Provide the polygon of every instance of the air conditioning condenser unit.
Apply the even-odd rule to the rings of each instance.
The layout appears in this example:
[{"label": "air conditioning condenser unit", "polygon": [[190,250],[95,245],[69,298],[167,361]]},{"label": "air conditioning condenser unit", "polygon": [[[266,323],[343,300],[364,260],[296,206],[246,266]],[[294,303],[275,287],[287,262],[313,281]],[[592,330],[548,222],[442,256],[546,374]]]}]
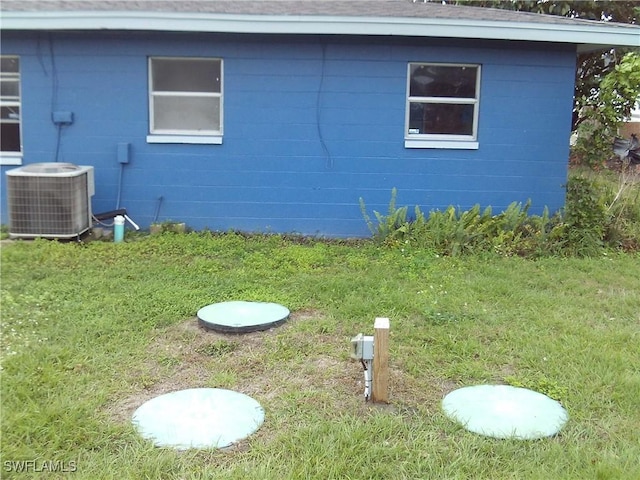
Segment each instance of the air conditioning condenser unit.
[{"label": "air conditioning condenser unit", "polygon": [[7,171],[7,202],[9,214],[9,238],[77,238],[92,227],[91,198],[95,192],[93,166],[80,166],[68,163],[55,163],[35,163]]}]

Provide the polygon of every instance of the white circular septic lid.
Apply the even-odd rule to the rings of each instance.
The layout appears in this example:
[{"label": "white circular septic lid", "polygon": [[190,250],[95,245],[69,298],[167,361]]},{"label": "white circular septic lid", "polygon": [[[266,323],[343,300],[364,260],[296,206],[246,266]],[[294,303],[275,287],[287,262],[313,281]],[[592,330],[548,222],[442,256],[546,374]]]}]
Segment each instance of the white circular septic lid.
[{"label": "white circular septic lid", "polygon": [[154,398],[141,405],[133,414],[132,422],[144,438],[151,440],[157,447],[171,447],[182,450],[193,448],[223,448],[245,438],[259,429],[264,420],[264,411],[258,402],[246,395],[229,390],[213,388],[195,388],[168,393]]},{"label": "white circular septic lid", "polygon": [[561,429],[568,419],[568,414],[561,404],[542,394],[528,389],[504,385],[477,385],[454,390],[444,397],[442,407],[448,417],[460,423],[469,431],[494,438],[536,439],[554,435]]},{"label": "white circular septic lid", "polygon": [[262,302],[230,301],[208,305],[200,309],[197,313],[200,325],[208,329],[229,333],[244,333],[268,329],[280,325],[288,318],[290,311],[285,307],[279,304]]}]

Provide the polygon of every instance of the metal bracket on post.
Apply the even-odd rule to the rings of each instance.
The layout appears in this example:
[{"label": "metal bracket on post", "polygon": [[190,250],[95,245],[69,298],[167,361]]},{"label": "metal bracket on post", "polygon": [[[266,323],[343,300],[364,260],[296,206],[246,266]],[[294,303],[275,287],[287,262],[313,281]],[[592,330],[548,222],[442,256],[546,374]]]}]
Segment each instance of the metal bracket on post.
[{"label": "metal bracket on post", "polygon": [[367,402],[371,397],[372,372],[373,368],[372,362],[374,355],[374,348],[373,344],[374,340],[374,336],[365,336],[361,333],[351,339],[351,358],[358,360],[360,360],[364,370],[364,378],[365,388],[364,395]]}]

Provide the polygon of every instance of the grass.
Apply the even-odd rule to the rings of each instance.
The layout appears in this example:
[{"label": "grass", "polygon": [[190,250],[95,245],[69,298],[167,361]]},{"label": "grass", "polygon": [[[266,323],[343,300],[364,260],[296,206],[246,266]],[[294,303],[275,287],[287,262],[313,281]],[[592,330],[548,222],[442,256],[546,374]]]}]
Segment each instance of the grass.
[{"label": "grass", "polygon": [[[320,479],[417,478],[532,479],[640,479],[639,409],[640,255],[611,254],[589,259],[526,259],[475,256],[442,258],[419,250],[379,247],[370,242],[324,242],[282,237],[168,233],[151,237],[129,237],[125,243],[95,242],[84,244],[23,240],[2,246],[1,427],[2,478],[42,478],[43,472],[14,473],[9,462],[31,460],[75,466],[74,479],[211,479]],[[131,414],[144,401],[167,391],[204,386],[234,389],[252,396],[266,408],[266,421],[258,432],[229,450],[176,451],[154,447],[138,435],[130,422]],[[491,382],[506,383],[536,389],[562,402],[571,418],[558,436],[536,441],[496,440],[474,435],[447,419],[439,409],[442,396],[460,386]],[[274,330],[237,336],[205,332],[196,327],[195,311],[208,304],[231,299],[280,302],[293,312],[288,322]],[[361,366],[349,359],[349,339],[360,331],[371,335],[375,316],[391,318],[390,406],[364,403]],[[46,477],[65,477],[60,470]]]}]

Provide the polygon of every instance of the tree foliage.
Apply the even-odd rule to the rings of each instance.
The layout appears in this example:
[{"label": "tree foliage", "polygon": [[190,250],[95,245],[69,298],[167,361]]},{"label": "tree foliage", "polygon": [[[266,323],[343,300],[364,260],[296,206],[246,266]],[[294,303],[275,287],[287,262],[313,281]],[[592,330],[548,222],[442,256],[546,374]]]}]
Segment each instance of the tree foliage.
[{"label": "tree foliage", "polygon": [[[623,23],[636,24],[640,16],[640,9],[637,1],[599,0],[560,1],[544,0],[445,0],[443,3],[493,8],[563,16],[574,18],[609,21]],[[442,0],[425,0],[432,2],[442,3]]]},{"label": "tree foliage", "polygon": [[636,102],[636,98],[640,97],[640,54],[633,52],[629,52],[624,56],[620,62],[616,64],[613,70],[604,77],[600,83],[597,94],[598,102],[604,105],[605,109],[604,113],[610,122],[629,116]]},{"label": "tree foliage", "polygon": [[[444,3],[519,11],[609,22],[636,24],[640,23],[640,4],[636,1],[589,0],[583,1],[521,0],[445,0]],[[603,51],[587,52],[578,55],[577,62],[575,92],[576,102],[574,112],[574,129],[586,119],[581,116],[581,109],[597,98],[596,92],[600,89],[600,84],[607,75],[615,71],[616,67],[631,49],[617,48]],[[428,0],[440,3],[441,0]]]},{"label": "tree foliage", "polygon": [[[640,48],[613,48],[602,50],[580,53],[577,57],[572,130],[580,132],[578,150],[589,157],[584,163],[591,165],[602,163],[611,153],[611,141],[622,121],[628,116],[640,94]],[[634,24],[640,23],[640,5],[638,1],[596,0],[577,1],[547,0],[444,0],[444,3],[519,11],[601,21]]]},{"label": "tree foliage", "polygon": [[581,113],[577,127],[578,135],[574,150],[575,157],[583,164],[596,168],[601,166],[612,154],[611,144],[616,135],[622,121],[629,116],[640,95],[640,54],[633,52],[628,52],[613,67],[607,74],[603,75],[598,85],[589,92],[584,92],[582,96],[575,98],[575,102]]}]

